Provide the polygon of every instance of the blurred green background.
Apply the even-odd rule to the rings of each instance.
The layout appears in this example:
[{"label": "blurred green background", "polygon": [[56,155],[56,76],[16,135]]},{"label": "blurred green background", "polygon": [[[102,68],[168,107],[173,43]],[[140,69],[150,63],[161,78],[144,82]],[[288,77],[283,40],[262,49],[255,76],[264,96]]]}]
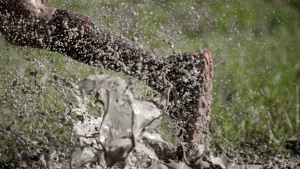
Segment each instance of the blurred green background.
[{"label": "blurred green background", "polygon": [[[300,1],[294,0],[285,1],[273,0],[256,0],[250,1],[218,0],[203,1],[199,0],[66,0],[46,0],[46,4],[54,7],[65,8],[83,13],[102,23],[109,28],[164,56],[168,56],[175,52],[195,52],[206,49],[211,52],[214,62],[214,71],[212,117],[212,125],[211,130],[213,147],[227,147],[242,153],[249,153],[254,152],[263,156],[274,152],[290,152],[285,147],[285,139],[292,137],[299,137],[300,129],[299,97],[300,93]],[[44,75],[56,74],[73,81],[91,74],[99,73],[100,69],[81,64],[66,57],[55,53],[35,49],[16,47],[9,44],[0,36],[0,72],[1,90],[7,92],[5,86],[10,84],[18,72],[23,71],[24,78],[33,78],[30,72],[36,70],[40,71],[34,78],[41,80]],[[48,99],[38,102],[39,106],[46,105],[45,109],[57,109],[56,105],[60,103],[59,111],[64,111],[64,104],[71,101],[60,95],[61,90],[59,86],[49,85],[44,89],[49,91],[45,94]],[[9,104],[1,99],[0,103],[2,114],[13,106],[14,100]],[[119,76],[113,72],[107,71],[110,75]]]}]

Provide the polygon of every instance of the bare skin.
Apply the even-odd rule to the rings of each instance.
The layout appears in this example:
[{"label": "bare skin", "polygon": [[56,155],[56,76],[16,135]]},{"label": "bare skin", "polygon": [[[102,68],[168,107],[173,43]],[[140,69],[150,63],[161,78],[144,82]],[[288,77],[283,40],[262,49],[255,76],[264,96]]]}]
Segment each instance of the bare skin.
[{"label": "bare skin", "polygon": [[44,20],[50,20],[53,14],[57,8],[49,7],[45,6],[42,2],[42,0],[22,0],[21,3],[22,1],[21,5],[22,5],[24,9],[26,9],[31,13],[35,15],[35,17],[37,17]]}]

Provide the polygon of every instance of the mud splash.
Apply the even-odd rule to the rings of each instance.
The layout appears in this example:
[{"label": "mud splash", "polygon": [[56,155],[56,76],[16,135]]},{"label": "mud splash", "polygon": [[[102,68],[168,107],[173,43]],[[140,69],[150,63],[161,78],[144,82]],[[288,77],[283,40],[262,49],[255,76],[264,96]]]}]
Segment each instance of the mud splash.
[{"label": "mud splash", "polygon": [[[222,168],[227,168],[229,164],[228,160],[224,157],[206,156],[206,160],[201,160],[194,166],[189,166],[184,162],[178,162],[176,153],[178,145],[169,143],[162,139],[159,125],[160,121],[163,116],[168,117],[166,110],[157,107],[166,107],[161,105],[166,104],[167,98],[161,97],[146,98],[140,91],[131,81],[128,85],[123,79],[111,77],[104,75],[90,75],[90,76],[72,85],[72,89],[76,95],[78,102],[78,107],[73,109],[82,120],[74,122],[72,134],[72,142],[74,145],[70,153],[70,157],[69,161],[60,162],[53,160],[49,164],[50,167],[69,168],[130,168],[147,168],[151,169],[162,168],[205,168],[214,166],[218,166]],[[93,105],[99,108],[100,118],[89,114],[87,106],[91,95],[94,95]],[[53,151],[52,156],[59,156],[59,152]]]}]

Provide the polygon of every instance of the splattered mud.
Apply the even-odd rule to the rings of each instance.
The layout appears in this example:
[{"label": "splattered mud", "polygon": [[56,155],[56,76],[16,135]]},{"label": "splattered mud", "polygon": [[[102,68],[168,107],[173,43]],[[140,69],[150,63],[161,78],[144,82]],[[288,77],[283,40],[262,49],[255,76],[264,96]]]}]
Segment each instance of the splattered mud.
[{"label": "splattered mud", "polygon": [[[160,120],[162,116],[167,116],[162,109],[158,109],[156,105],[163,102],[165,98],[158,100],[147,101],[142,98],[136,87],[129,85],[123,80],[119,78],[112,78],[105,75],[92,75],[87,78],[80,81],[72,87],[82,93],[76,97],[80,103],[76,111],[84,119],[75,123],[73,130],[72,139],[78,147],[73,149],[70,163],[63,163],[52,160],[51,166],[62,168],[68,167],[70,164],[76,168],[82,167],[87,168],[105,168],[107,167],[120,168],[177,169],[185,168],[189,169],[208,168],[254,169],[263,168],[296,168],[300,166],[299,161],[295,158],[285,158],[279,155],[272,157],[267,160],[263,160],[254,155],[238,158],[229,153],[224,153],[216,155],[207,151],[195,165],[188,165],[184,162],[178,162],[176,152],[177,145],[166,142],[162,139],[159,127]],[[86,95],[96,94],[95,104],[101,103],[102,116],[98,118],[88,114],[86,106],[88,101]]]}]

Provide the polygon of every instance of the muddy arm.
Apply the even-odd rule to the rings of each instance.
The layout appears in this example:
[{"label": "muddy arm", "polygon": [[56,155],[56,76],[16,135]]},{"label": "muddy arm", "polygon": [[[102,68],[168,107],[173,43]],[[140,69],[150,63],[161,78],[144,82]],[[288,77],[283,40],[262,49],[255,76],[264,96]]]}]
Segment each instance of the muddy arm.
[{"label": "muddy arm", "polygon": [[13,44],[23,46],[28,46],[58,52],[78,61],[94,66],[98,66],[124,73],[142,80],[151,87],[159,92],[164,92],[166,85],[173,86],[175,90],[170,95],[170,114],[178,123],[180,140],[186,142],[193,142],[199,144],[207,144],[209,139],[209,130],[212,81],[212,60],[209,52],[196,53],[194,54],[188,53],[173,55],[165,58],[158,55],[147,49],[142,48],[137,44],[131,41],[119,34],[111,31],[101,24],[82,14],[64,9],[59,9],[45,6],[41,0],[0,0],[0,31],[6,40]]}]

